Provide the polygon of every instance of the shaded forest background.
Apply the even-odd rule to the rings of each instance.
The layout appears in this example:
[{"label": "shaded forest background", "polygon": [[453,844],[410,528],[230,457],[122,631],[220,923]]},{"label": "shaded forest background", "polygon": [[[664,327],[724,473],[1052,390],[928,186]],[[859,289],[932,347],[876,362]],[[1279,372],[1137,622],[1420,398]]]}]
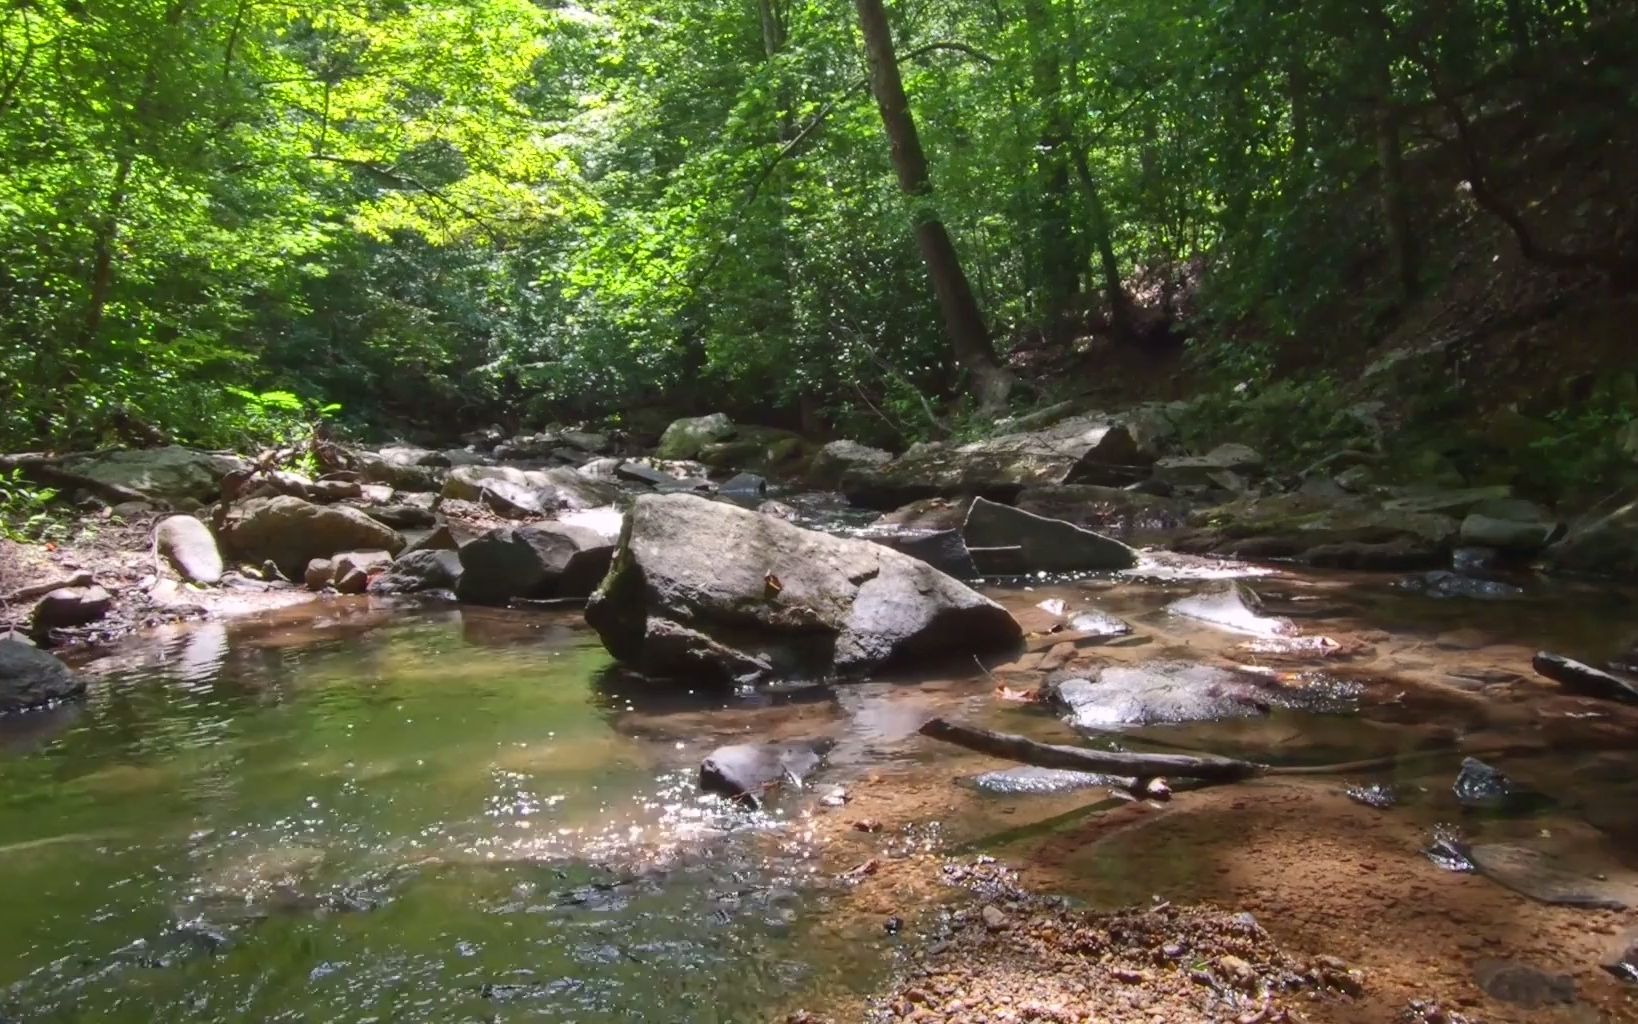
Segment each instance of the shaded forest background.
[{"label": "shaded forest background", "polygon": [[[1427,472],[1488,466],[1547,492],[1603,487],[1631,467],[1638,388],[1632,346],[1638,93],[1638,14],[1627,4],[1522,0],[1276,4],[1189,0],[857,0],[592,0],[580,7],[518,0],[22,0],[0,14],[0,449],[85,447],[160,436],[208,446],[258,444],[324,416],[357,433],[444,433],[497,420],[512,429],[571,419],[637,430],[677,413],[722,409],[743,420],[892,444],[987,429],[997,415],[1072,396],[1112,402],[1191,395],[1200,421],[1275,437],[1294,456],[1315,454],[1358,424],[1360,403]],[[930,287],[923,231],[942,224],[973,302],[964,329]],[[927,166],[909,177],[879,76],[884,58],[896,68]],[[982,403],[960,333],[991,347],[1013,384],[1005,402]],[[896,53],[865,45],[875,16]]]}]

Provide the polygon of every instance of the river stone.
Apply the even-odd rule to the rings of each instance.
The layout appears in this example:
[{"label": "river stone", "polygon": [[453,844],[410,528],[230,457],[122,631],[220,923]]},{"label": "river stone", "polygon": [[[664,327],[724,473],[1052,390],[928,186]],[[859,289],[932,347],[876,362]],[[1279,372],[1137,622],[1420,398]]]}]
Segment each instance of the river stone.
[{"label": "river stone", "polygon": [[496,528],[463,546],[458,553],[462,571],[456,592],[461,601],[482,604],[503,604],[513,598],[539,598],[563,596],[583,596],[591,592],[606,570],[614,547],[592,530],[558,523],[545,523],[532,526]]},{"label": "river stone", "polygon": [[824,445],[814,456],[810,464],[806,481],[812,488],[829,490],[841,487],[844,476],[851,470],[863,470],[883,466],[892,461],[892,454],[884,450],[867,446],[851,440],[837,440]]},{"label": "river stone", "polygon": [[768,484],[766,479],[758,475],[749,473],[739,473],[720,484],[717,490],[726,497],[745,499],[759,499],[765,496]]},{"label": "river stone", "polygon": [[303,572],[303,583],[308,590],[319,591],[330,585],[335,577],[335,566],[330,558],[315,558],[310,560]]},{"label": "river stone", "polygon": [[628,461],[617,464],[612,473],[617,478],[658,488],[675,484],[678,478],[644,462],[638,461]]},{"label": "river stone", "polygon": [[1559,523],[1547,521],[1521,521],[1498,518],[1471,512],[1462,522],[1460,529],[1460,539],[1463,544],[1487,547],[1521,553],[1535,552],[1547,546],[1559,531]]},{"label": "river stone", "polygon": [[31,625],[36,630],[48,630],[74,627],[98,621],[107,615],[112,606],[112,595],[103,587],[97,585],[62,587],[45,594],[34,607],[31,616]]},{"label": "river stone", "polygon": [[1078,483],[1125,483],[1145,475],[1154,456],[1140,448],[1127,426],[1103,416],[1077,417],[1041,431],[1006,435],[965,444],[921,443],[886,465],[854,467],[843,475],[842,490],[851,502],[865,507],[891,509],[916,500],[937,495],[980,495],[1012,501],[1025,488]]},{"label": "river stone", "polygon": [[1074,613],[1069,619],[1066,627],[1068,631],[1077,634],[1101,637],[1113,637],[1129,635],[1134,631],[1129,624],[1118,618],[1094,609]]},{"label": "river stone", "polygon": [[0,639],[0,715],[78,696],[84,692],[85,686],[83,679],[55,657],[26,643],[10,639]]},{"label": "river stone", "polygon": [[358,452],[357,456],[361,477],[366,482],[386,484],[399,490],[416,491],[437,491],[441,485],[443,473],[450,465],[449,459],[441,453],[427,449],[409,446],[388,446],[377,452]]},{"label": "river stone", "polygon": [[370,576],[385,572],[392,561],[392,555],[383,550],[353,551],[336,554],[333,560],[333,583],[337,590],[343,593],[363,593],[367,588]]},{"label": "river stone", "polygon": [[252,499],[230,509],[222,527],[222,545],[233,557],[259,564],[270,559],[287,579],[301,578],[313,558],[329,558],[339,552],[380,549],[394,554],[405,545],[400,534],[355,508],[343,505],[319,506],[292,496]]},{"label": "river stone", "polygon": [[484,480],[480,488],[480,502],[501,517],[515,519],[538,518],[544,516],[549,508],[556,508],[557,496],[555,490],[537,489],[502,479]]},{"label": "river stone", "polygon": [[1436,598],[1466,598],[1482,600],[1503,600],[1518,597],[1524,593],[1521,587],[1494,580],[1488,580],[1446,570],[1434,570],[1398,581],[1397,586],[1403,589],[1421,592]]},{"label": "river stone", "polygon": [[962,529],[962,535],[980,570],[985,573],[1008,574],[1118,570],[1130,568],[1138,563],[1136,552],[1120,542],[1066,522],[1046,518],[979,497],[973,502]]},{"label": "river stone", "polygon": [[1203,622],[1232,633],[1262,638],[1268,638],[1293,635],[1298,631],[1290,620],[1261,614],[1261,600],[1245,585],[1232,581],[1217,588],[1178,600],[1166,607],[1170,613]]},{"label": "river stone", "polygon": [[1630,931],[1618,941],[1613,953],[1599,965],[1619,980],[1630,985],[1638,985],[1638,931]]},{"label": "river stone", "polygon": [[222,478],[230,472],[250,470],[252,464],[237,456],[197,450],[179,446],[167,446],[158,448],[119,450],[70,461],[65,468],[100,482],[126,487],[157,501],[173,503],[184,498],[210,502],[219,496]]},{"label": "river stone", "polygon": [[958,579],[976,579],[981,575],[960,532],[954,529],[921,529],[886,526],[874,526],[861,531],[858,536],[902,553],[926,563],[941,572]]},{"label": "river stone", "polygon": [[382,574],[369,582],[368,591],[373,594],[397,594],[431,590],[456,590],[463,571],[460,555],[455,550],[430,548],[406,553],[391,563]]},{"label": "river stone", "polygon": [[704,416],[679,419],[671,423],[662,434],[656,452],[659,457],[669,459],[690,459],[696,457],[705,445],[726,440],[734,435],[735,427],[731,419],[725,414],[720,412]]},{"label": "river stone", "polygon": [[1265,711],[1257,690],[1245,677],[1212,666],[1175,662],[1153,662],[1137,665],[1110,665],[1099,672],[1096,682],[1083,678],[1062,679],[1050,687],[1054,701],[1066,710],[1068,723],[1079,729],[1101,731],[1133,726],[1252,717]]},{"label": "river stone", "polygon": [[779,743],[736,744],[717,748],[702,761],[698,773],[699,787],[703,791],[758,805],[764,795],[788,782],[798,789],[818,767],[831,744],[828,740],[805,740]]},{"label": "river stone", "polygon": [[155,532],[155,544],[157,552],[166,559],[184,580],[201,584],[215,584],[221,581],[224,565],[215,537],[203,522],[193,516],[177,515],[160,520]]},{"label": "river stone", "polygon": [[1514,812],[1529,812],[1551,803],[1550,798],[1520,786],[1499,770],[1476,758],[1469,757],[1464,759],[1452,788],[1458,802],[1469,808]]},{"label": "river stone", "polygon": [[367,515],[389,527],[399,531],[433,527],[437,522],[436,517],[429,507],[416,504],[402,503],[404,504],[379,505],[367,507],[363,510]]},{"label": "river stone", "polygon": [[1573,1004],[1576,1000],[1576,984],[1570,976],[1559,974],[1550,974],[1530,965],[1514,961],[1487,959],[1477,963],[1473,970],[1474,979],[1479,988],[1494,999],[1531,1009],[1540,1009],[1551,1006]]},{"label": "river stone", "polygon": [[1599,872],[1600,877],[1565,866],[1560,855],[1528,847],[1500,844],[1478,844],[1464,849],[1467,858],[1477,872],[1516,892],[1546,904],[1592,909],[1626,910],[1638,906],[1638,877],[1629,872]]},{"label": "river stone", "polygon": [[1001,795],[1047,795],[1071,792],[1098,787],[1123,787],[1130,783],[1130,779],[1096,773],[1028,766],[1019,766],[982,773],[971,780],[972,785],[982,792]]},{"label": "river stone", "polygon": [[636,500],[611,571],[587,607],[586,617],[615,658],[652,675],[714,676],[720,679],[765,675],[859,674],[890,663],[982,653],[1013,647],[1023,638],[1019,625],[1002,607],[922,562],[870,542],[818,533],[750,510],[689,495],[647,495]]},{"label": "river stone", "polygon": [[594,432],[577,430],[564,430],[559,435],[562,443],[590,454],[599,454],[611,450],[612,442],[608,435]]},{"label": "river stone", "polygon": [[1533,658],[1532,665],[1536,672],[1559,683],[1566,692],[1582,696],[1634,703],[1638,703],[1638,683],[1560,655],[1539,651]]}]

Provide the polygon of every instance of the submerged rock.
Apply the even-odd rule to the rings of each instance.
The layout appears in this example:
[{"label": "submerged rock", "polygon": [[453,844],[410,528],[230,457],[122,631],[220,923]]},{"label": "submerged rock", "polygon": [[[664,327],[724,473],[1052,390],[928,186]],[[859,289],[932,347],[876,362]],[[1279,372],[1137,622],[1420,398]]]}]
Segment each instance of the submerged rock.
[{"label": "submerged rock", "polygon": [[1130,666],[1116,665],[1101,669],[1095,682],[1084,677],[1061,680],[1050,687],[1053,700],[1067,711],[1066,721],[1076,728],[1102,731],[1121,727],[1249,717],[1263,713],[1267,708],[1256,687],[1244,676],[1211,666],[1174,662],[1154,662]]},{"label": "submerged rock", "polygon": [[191,582],[210,585],[220,582],[224,569],[224,563],[215,537],[205,523],[192,516],[178,515],[162,519],[155,530],[155,547],[157,552],[166,559],[183,579]]},{"label": "submerged rock", "polygon": [[1437,598],[1463,598],[1483,600],[1503,600],[1517,597],[1523,594],[1522,588],[1501,582],[1473,577],[1446,570],[1434,570],[1421,575],[1407,578],[1396,584],[1402,589],[1421,592]]},{"label": "submerged rock", "polygon": [[1583,696],[1638,704],[1638,683],[1560,655],[1539,651],[1533,658],[1532,665],[1536,672],[1559,683],[1566,692]]},{"label": "submerged rock", "polygon": [[1506,887],[1545,904],[1594,909],[1625,910],[1638,906],[1638,878],[1627,872],[1584,872],[1568,866],[1559,854],[1527,847],[1504,844],[1476,844],[1466,849],[1468,858],[1477,872]]},{"label": "submerged rock", "polygon": [[17,640],[0,639],[0,714],[19,711],[81,695],[86,688],[81,677],[53,655]]},{"label": "submerged rock", "polygon": [[316,558],[327,558],[344,551],[380,549],[395,554],[405,543],[400,534],[355,508],[342,505],[319,506],[291,496],[253,499],[231,509],[222,526],[222,540],[225,548],[237,558],[256,563],[271,560],[288,580],[301,578],[309,562]]},{"label": "submerged rock", "polygon": [[1087,610],[1074,613],[1067,621],[1066,629],[1070,632],[1087,635],[1112,637],[1130,635],[1133,631],[1132,627],[1123,620],[1096,610]]},{"label": "submerged rock", "polygon": [[1124,787],[1132,780],[1114,776],[1069,770],[1020,766],[982,773],[971,780],[973,786],[983,792],[1001,795],[1047,795],[1071,792],[1098,787]]},{"label": "submerged rock", "polygon": [[1262,638],[1293,636],[1297,631],[1291,620],[1261,614],[1262,603],[1255,593],[1243,584],[1232,581],[1216,589],[1180,599],[1166,606],[1170,613],[1202,622],[1233,633]]},{"label": "submerged rock", "polygon": [[1488,995],[1498,1000],[1531,1009],[1542,1009],[1550,1006],[1573,1004],[1576,1000],[1576,986],[1572,977],[1560,974],[1550,974],[1533,966],[1515,961],[1483,960],[1475,965],[1473,972],[1475,983]]},{"label": "submerged rock", "polygon": [[1618,943],[1616,952],[1601,963],[1601,967],[1619,980],[1630,985],[1638,985],[1638,934],[1630,933]]},{"label": "submerged rock", "polygon": [[1347,797],[1357,803],[1380,810],[1388,809],[1397,805],[1399,799],[1396,790],[1390,785],[1375,783],[1377,784],[1348,786],[1344,791]]},{"label": "submerged rock", "polygon": [[730,745],[717,748],[702,761],[698,775],[700,790],[757,805],[768,792],[788,784],[798,789],[820,765],[824,754],[833,745],[827,740],[806,740],[792,742]]},{"label": "submerged rock", "polygon": [[1463,760],[1459,773],[1452,788],[1459,803],[1469,808],[1502,809],[1515,805],[1522,799],[1528,798],[1528,792],[1519,788],[1507,775],[1476,758],[1468,757]]},{"label": "submerged rock", "polygon": [[980,571],[986,574],[1011,575],[1039,572],[1066,572],[1120,570],[1137,565],[1137,553],[1123,543],[1063,521],[1046,518],[979,497],[972,502],[961,533]]},{"label": "submerged rock", "polygon": [[657,675],[705,675],[720,678],[863,672],[893,662],[988,652],[1019,643],[1022,629],[1003,608],[927,564],[873,543],[818,533],[729,504],[681,494],[639,497],[610,573],[588,605],[586,616],[612,654],[638,670]]}]

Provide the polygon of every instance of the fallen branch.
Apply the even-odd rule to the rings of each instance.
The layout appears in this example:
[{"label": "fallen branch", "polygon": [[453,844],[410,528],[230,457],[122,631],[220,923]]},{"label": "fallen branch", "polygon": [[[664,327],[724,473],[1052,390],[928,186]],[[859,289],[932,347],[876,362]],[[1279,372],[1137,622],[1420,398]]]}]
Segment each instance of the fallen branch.
[{"label": "fallen branch", "polygon": [[1018,735],[1001,733],[956,724],[941,718],[934,718],[921,727],[920,734],[983,753],[1039,767],[1072,770],[1145,779],[1161,777],[1191,778],[1220,782],[1237,781],[1271,773],[1269,766],[1223,757],[1100,751],[1086,748],[1042,743]]},{"label": "fallen branch", "polygon": [[126,487],[97,480],[62,468],[58,459],[31,455],[0,456],[0,472],[17,472],[41,485],[63,489],[80,489],[112,503],[148,500],[146,495]]}]

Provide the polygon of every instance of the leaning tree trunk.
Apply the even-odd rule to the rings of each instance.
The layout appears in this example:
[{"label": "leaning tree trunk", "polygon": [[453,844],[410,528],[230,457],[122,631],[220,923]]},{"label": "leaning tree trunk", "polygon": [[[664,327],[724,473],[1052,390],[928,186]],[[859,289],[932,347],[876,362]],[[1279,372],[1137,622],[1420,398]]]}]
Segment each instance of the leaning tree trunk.
[{"label": "leaning tree trunk", "polygon": [[956,362],[972,377],[974,395],[981,409],[991,413],[1003,411],[1013,380],[1001,365],[981,313],[950,236],[932,204],[933,190],[926,160],[905,93],[883,0],[855,0],[868,58],[870,83],[890,144],[891,156],[902,192],[916,205],[913,211],[915,237],[941,308]]}]

